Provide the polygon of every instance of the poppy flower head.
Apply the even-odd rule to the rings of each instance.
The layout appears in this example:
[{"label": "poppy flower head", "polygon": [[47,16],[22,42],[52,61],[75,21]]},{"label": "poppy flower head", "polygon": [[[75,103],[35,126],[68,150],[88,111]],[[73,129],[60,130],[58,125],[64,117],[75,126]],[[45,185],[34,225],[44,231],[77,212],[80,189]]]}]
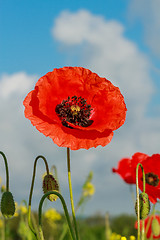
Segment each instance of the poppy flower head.
[{"label": "poppy flower head", "polygon": [[76,150],[82,148],[88,149],[92,147],[103,146],[107,145],[111,140],[113,136],[113,131],[117,129],[123,125],[125,121],[127,111],[123,96],[118,87],[115,87],[109,80],[100,77],[96,74],[87,69],[80,67],[63,67],[65,68],[55,69],[39,79],[33,91],[30,92],[26,97],[23,103],[25,107],[25,117],[28,118],[35,127],[46,136],[48,136],[59,146],[64,147],[68,147],[73,150]]},{"label": "poppy flower head", "polygon": [[[148,195],[151,202],[155,204],[157,202],[157,198],[160,199],[160,154],[153,154],[152,156],[148,156],[145,161],[143,161],[142,165],[144,169],[145,175],[146,187],[146,191]],[[139,186],[142,191],[143,188],[143,180],[142,173],[140,173],[139,176]]]},{"label": "poppy flower head", "polygon": [[120,176],[126,183],[131,184],[136,184],[136,168],[138,163],[141,163],[149,156],[143,153],[137,152],[131,157],[133,158],[125,158],[121,159],[118,163],[118,165],[117,169],[113,168],[112,167],[112,172],[119,174]]}]

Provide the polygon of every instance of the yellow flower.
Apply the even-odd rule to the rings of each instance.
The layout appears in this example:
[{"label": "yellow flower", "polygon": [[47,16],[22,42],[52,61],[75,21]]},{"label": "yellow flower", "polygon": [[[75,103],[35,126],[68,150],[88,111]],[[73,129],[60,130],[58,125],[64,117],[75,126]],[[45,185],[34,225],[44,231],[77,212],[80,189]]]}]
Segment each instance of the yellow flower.
[{"label": "yellow flower", "polygon": [[119,234],[116,235],[116,240],[117,240],[121,239],[121,235]]},{"label": "yellow flower", "polygon": [[61,216],[55,209],[51,208],[47,210],[44,214],[45,218],[50,221],[57,221],[61,219]]},{"label": "yellow flower", "polygon": [[127,240],[127,238],[123,236],[122,235],[121,240]]},{"label": "yellow flower", "polygon": [[26,206],[21,205],[20,204],[19,209],[22,214],[26,214],[27,212],[28,211]]},{"label": "yellow flower", "polygon": [[113,232],[111,235],[110,239],[108,240],[120,240],[121,239],[121,235]]},{"label": "yellow flower", "polygon": [[5,185],[1,185],[1,193],[2,193],[6,191],[6,186]]},{"label": "yellow flower", "polygon": [[136,240],[136,237],[132,235],[131,235],[129,239],[132,240]]},{"label": "yellow flower", "polygon": [[91,196],[95,193],[95,189],[94,185],[90,182],[88,182],[84,185],[83,190],[83,194],[86,198],[86,196]]}]

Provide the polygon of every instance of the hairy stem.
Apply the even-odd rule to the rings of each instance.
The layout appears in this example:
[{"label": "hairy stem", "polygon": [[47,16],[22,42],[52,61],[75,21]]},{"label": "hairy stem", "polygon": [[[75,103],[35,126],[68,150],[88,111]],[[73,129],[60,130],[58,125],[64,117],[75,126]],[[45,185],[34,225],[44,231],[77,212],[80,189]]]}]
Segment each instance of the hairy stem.
[{"label": "hairy stem", "polygon": [[0,153],[2,156],[4,160],[6,172],[6,191],[9,191],[9,173],[8,166],[7,159],[4,153],[0,151]]},{"label": "hairy stem", "polygon": [[[137,219],[138,229],[137,236],[137,240],[140,240],[140,210],[139,195],[139,187],[138,178],[138,174],[139,166],[140,166],[142,171],[143,177],[143,192],[145,192],[145,173],[143,167],[141,163],[138,163],[136,169],[136,187],[137,203]],[[142,240],[144,239],[144,222],[142,225]]]},{"label": "hairy stem", "polygon": [[70,196],[71,206],[72,212],[73,222],[75,230],[77,240],[79,239],[78,232],[77,224],[75,214],[74,204],[73,197],[72,188],[71,177],[70,162],[70,150],[71,149],[67,148],[67,160],[68,174],[68,178],[69,186]]},{"label": "hairy stem", "polygon": [[43,159],[44,163],[45,163],[47,174],[49,174],[49,169],[47,161],[44,156],[38,155],[40,156],[37,156],[34,162],[34,166],[33,170],[32,181],[30,191],[28,206],[28,224],[31,230],[37,239],[39,238],[37,234],[32,225],[31,220],[31,206],[33,191],[34,184],[36,172],[36,167],[38,159],[41,159],[39,158]]},{"label": "hairy stem", "polygon": [[56,191],[50,191],[46,193],[45,193],[41,199],[39,205],[38,217],[39,221],[39,229],[41,232],[42,226],[42,206],[45,199],[45,198],[51,194],[54,194],[58,196],[61,201],[64,211],[68,225],[72,239],[75,240],[76,240],[73,229],[72,230],[72,225],[70,219],[67,207],[64,199],[60,193]]}]

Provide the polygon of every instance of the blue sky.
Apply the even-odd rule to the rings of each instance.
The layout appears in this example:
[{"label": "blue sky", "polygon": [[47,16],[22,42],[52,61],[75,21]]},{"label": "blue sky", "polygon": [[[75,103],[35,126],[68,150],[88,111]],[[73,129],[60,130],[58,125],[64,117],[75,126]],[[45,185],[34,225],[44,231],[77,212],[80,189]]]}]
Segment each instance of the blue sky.
[{"label": "blue sky", "polygon": [[[120,88],[125,98],[128,110],[126,122],[123,127],[116,131],[112,142],[104,148],[76,151],[72,153],[73,157],[72,166],[73,189],[75,194],[75,202],[77,199],[84,180],[90,170],[94,172],[94,183],[96,187],[96,193],[86,210],[86,215],[110,210],[111,214],[118,214],[122,212],[134,213],[128,186],[111,172],[111,168],[116,166],[118,161],[123,157],[130,157],[136,152],[140,151],[148,154],[159,153],[160,131],[160,53],[160,30],[159,1],[143,0],[133,0],[129,1],[121,0],[116,1],[110,0],[88,1],[41,1],[27,1],[9,0],[0,2],[0,109],[1,113],[0,122],[0,150],[6,152],[11,168],[10,172],[12,181],[11,185],[16,200],[20,202],[22,198],[28,198],[33,162],[36,155],[43,154],[49,159],[49,164],[56,164],[58,169],[64,194],[68,200],[67,179],[65,175],[66,171],[66,165],[65,161],[66,155],[65,149],[58,148],[50,139],[46,138],[36,130],[24,116],[23,100],[28,92],[33,89],[38,78],[54,68],[62,67],[66,65],[86,67],[111,81]],[[35,194],[35,206],[42,193],[39,188],[40,184],[37,179]],[[43,172],[43,165],[39,168],[38,179]],[[4,179],[4,172],[0,169],[0,174]],[[56,202],[56,207],[60,210],[60,206]],[[77,174],[77,168],[82,174]]]},{"label": "blue sky", "polygon": [[85,9],[96,15],[102,15],[104,18],[112,20],[113,19],[121,22],[126,26],[126,30],[125,34],[129,39],[133,39],[135,41],[143,48],[147,51],[144,46],[142,37],[141,26],[139,23],[135,25],[128,22],[127,10],[129,1],[116,1],[116,6],[114,1],[99,1],[99,5],[96,1],[92,1],[87,1],[16,1],[3,1],[1,4],[1,20],[0,24],[1,30],[1,52],[2,56],[1,61],[0,71],[12,73],[16,71],[26,70],[29,73],[38,73],[43,74],[53,67],[62,66],[66,63],[64,57],[66,53],[58,51],[57,42],[51,37],[51,30],[53,22],[62,10],[68,10],[72,12],[78,11],[80,9]]},{"label": "blue sky", "polygon": [[1,48],[3,58],[1,60],[1,72],[12,72],[24,70],[30,73],[35,73],[43,74],[54,67],[62,66],[66,63],[63,57],[63,53],[58,52],[56,41],[55,42],[51,35],[51,30],[54,20],[59,14],[64,9],[72,11],[76,11],[80,9],[87,9],[93,13],[103,15],[104,17],[117,19],[121,21],[125,21],[125,13],[124,9],[128,5],[123,1],[116,1],[119,5],[115,7],[113,1],[99,1],[100,4],[97,7],[96,1],[26,1],[3,1],[1,4],[1,34],[2,32],[1,41],[2,41]]}]

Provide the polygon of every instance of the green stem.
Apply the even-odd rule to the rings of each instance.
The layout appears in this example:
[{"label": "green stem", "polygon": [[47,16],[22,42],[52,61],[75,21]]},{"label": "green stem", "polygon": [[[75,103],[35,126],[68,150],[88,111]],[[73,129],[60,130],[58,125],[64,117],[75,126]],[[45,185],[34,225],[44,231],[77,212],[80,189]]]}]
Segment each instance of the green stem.
[{"label": "green stem", "polygon": [[39,230],[40,240],[44,240],[43,231],[41,226],[39,226]]},{"label": "green stem", "polygon": [[74,226],[77,240],[79,240],[78,231],[76,219],[75,215],[74,204],[73,197],[72,188],[71,177],[70,162],[70,150],[71,149],[67,148],[67,159],[68,175],[68,180],[69,184],[70,198],[71,204],[72,214]]},{"label": "green stem", "polygon": [[61,201],[61,202],[63,206],[64,211],[66,218],[69,228],[71,235],[73,240],[76,240],[73,229],[72,228],[72,227],[68,211],[66,204],[64,199],[60,193],[56,191],[50,191],[46,193],[42,196],[42,197],[39,204],[39,209],[38,214],[39,212],[38,216],[39,220],[39,228],[41,231],[42,227],[42,206],[45,199],[45,198],[51,194],[54,194],[58,196]]},{"label": "green stem", "polygon": [[138,226],[137,239],[140,240],[140,215],[139,200],[139,195],[138,180],[137,171],[138,167],[136,170],[136,188],[137,202],[137,222]]},{"label": "green stem", "polygon": [[142,223],[142,240],[146,239],[145,238],[145,223],[143,218]]},{"label": "green stem", "polygon": [[32,197],[34,184],[36,171],[36,166],[38,159],[42,158],[45,164],[46,168],[47,174],[49,174],[49,169],[47,161],[44,156],[39,155],[39,156],[36,157],[34,164],[33,173],[31,186],[29,198],[28,207],[28,224],[31,230],[37,239],[38,239],[38,236],[32,225],[31,220],[31,207]]},{"label": "green stem", "polygon": [[[145,192],[145,175],[143,167],[141,163],[138,163],[136,169],[136,187],[137,203],[137,219],[138,229],[137,236],[137,240],[140,240],[140,211],[139,196],[139,189],[138,178],[138,174],[139,166],[141,167],[143,175],[143,192]],[[143,235],[144,231],[144,223],[142,226],[142,238],[144,238],[144,233]]]},{"label": "green stem", "polygon": [[5,163],[6,175],[6,191],[9,191],[9,173],[8,166],[7,159],[4,153],[0,151],[0,153],[3,157]]}]

